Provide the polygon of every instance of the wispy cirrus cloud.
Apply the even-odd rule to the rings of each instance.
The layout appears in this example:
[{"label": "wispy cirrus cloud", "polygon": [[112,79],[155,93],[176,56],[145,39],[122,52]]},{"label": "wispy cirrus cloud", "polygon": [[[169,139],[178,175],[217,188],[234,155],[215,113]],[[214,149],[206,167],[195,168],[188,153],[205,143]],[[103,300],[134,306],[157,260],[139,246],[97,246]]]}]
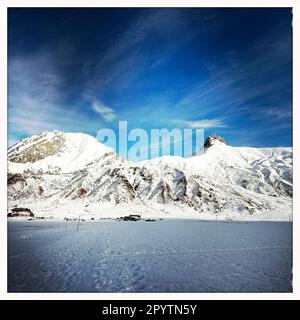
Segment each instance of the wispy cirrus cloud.
[{"label": "wispy cirrus cloud", "polygon": [[292,111],[291,106],[282,106],[278,107],[270,108],[264,110],[262,113],[265,115],[274,117],[278,119],[282,119],[291,118],[292,116]]},{"label": "wispy cirrus cloud", "polygon": [[[287,70],[290,66],[291,60],[291,56],[286,53],[290,51],[291,45],[290,40],[282,39],[279,41],[262,41],[265,45],[259,47],[259,51],[254,45],[247,54],[234,52],[234,55],[230,55],[230,59],[227,64],[219,65],[216,72],[212,72],[211,75],[194,87],[187,91],[177,103],[176,108],[182,111],[182,115],[187,114],[189,118],[200,117],[204,119],[216,119],[219,121],[204,122],[204,128],[218,128],[222,129],[223,134],[233,135],[230,130],[232,128],[241,135],[248,136],[249,130],[255,130],[257,134],[253,138],[253,145],[256,138],[263,135],[266,121],[271,125],[268,130],[281,135],[282,130],[290,127],[292,114],[291,104],[289,102],[291,95],[288,89],[290,81]],[[272,80],[269,79],[272,74]],[[198,125],[196,121],[194,125]]]},{"label": "wispy cirrus cloud", "polygon": [[222,120],[218,119],[213,119],[211,120],[207,119],[202,119],[204,120],[186,121],[186,123],[187,127],[192,128],[215,128],[226,127]]},{"label": "wispy cirrus cloud", "polygon": [[77,104],[73,104],[66,98],[66,91],[64,87],[64,78],[60,73],[53,61],[51,49],[46,52],[43,50],[30,55],[14,57],[9,59],[9,89],[8,100],[9,106],[8,113],[9,117],[8,120],[9,130],[12,141],[15,141],[19,137],[25,137],[29,135],[38,134],[43,131],[62,130],[73,132],[96,132],[102,124],[101,120],[92,118],[85,112],[81,105],[79,108]]},{"label": "wispy cirrus cloud", "polygon": [[[115,127],[117,119],[129,120],[129,127],[139,127],[149,130],[153,128],[170,128],[175,126],[190,128],[205,128],[207,134],[214,132],[232,137],[233,141],[240,141],[239,137],[251,130],[265,135],[263,129],[267,122],[270,131],[287,136],[291,123],[291,81],[289,76],[291,65],[291,34],[289,30],[288,11],[269,10],[250,10],[158,9],[111,10],[107,9],[71,10],[57,11],[51,16],[48,11],[39,11],[39,18],[34,19],[34,28],[39,27],[34,37],[24,29],[24,22],[31,26],[34,9],[27,17],[27,12],[20,10],[14,19],[10,19],[13,32],[10,32],[9,79],[9,130],[11,138],[38,133],[44,130],[60,129],[67,131],[80,131],[94,134],[103,126]],[[243,27],[246,23],[240,24],[244,18],[249,22],[257,20],[257,24],[250,30]],[[263,23],[259,22],[267,13],[269,18]],[[49,28],[54,18],[58,20],[53,28]],[[259,139],[259,133],[252,138]]]},{"label": "wispy cirrus cloud", "polygon": [[94,101],[91,106],[94,111],[101,116],[104,120],[109,122],[114,120],[116,117],[115,113],[113,109],[103,104],[102,102],[98,101]]},{"label": "wispy cirrus cloud", "polygon": [[191,128],[193,129],[200,128],[204,129],[213,128],[226,128],[227,126],[222,119],[211,119],[193,120],[174,119],[170,121],[179,126],[183,126],[187,128]]},{"label": "wispy cirrus cloud", "polygon": [[[146,70],[150,70],[166,64],[173,58],[175,52],[187,44],[192,42],[198,36],[218,26],[217,13],[210,10],[199,19],[191,18],[190,10],[178,9],[169,10],[164,8],[156,9],[141,10],[139,15],[135,17],[130,25],[122,32],[115,36],[113,42],[103,51],[85,63],[84,68],[84,74],[88,76],[87,86],[87,90],[96,90],[101,93],[107,90],[115,90],[119,91],[136,84],[135,82]],[[159,38],[159,44],[149,46],[154,37]],[[196,21],[200,25],[192,29],[191,24]],[[207,18],[215,23],[208,25],[207,23]],[[178,32],[184,33],[184,37],[178,37]]]}]

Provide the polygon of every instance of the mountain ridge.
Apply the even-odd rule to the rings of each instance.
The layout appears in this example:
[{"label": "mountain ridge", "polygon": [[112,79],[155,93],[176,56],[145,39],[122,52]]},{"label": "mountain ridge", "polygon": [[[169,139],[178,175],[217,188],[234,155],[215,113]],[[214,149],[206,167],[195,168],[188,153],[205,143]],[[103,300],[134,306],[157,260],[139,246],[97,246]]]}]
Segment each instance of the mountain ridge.
[{"label": "mountain ridge", "polygon": [[[65,148],[59,142],[56,154],[50,146],[50,154],[41,159],[41,154],[32,152],[37,161],[22,163],[22,155],[28,156],[21,144],[8,152],[8,159],[19,157],[19,162],[8,161],[8,193],[9,207],[18,206],[36,206],[40,214],[52,208],[53,212],[60,212],[54,216],[68,215],[65,211],[84,211],[90,214],[95,214],[107,207],[107,213],[101,214],[109,216],[111,212],[123,207],[130,212],[136,208],[140,211],[177,212],[179,217],[190,211],[202,218],[206,214],[221,214],[227,212],[241,216],[248,216],[255,213],[292,210],[292,148],[262,148],[232,147],[217,139],[218,143],[211,144],[202,155],[186,158],[168,156],[135,163],[122,159],[111,149],[104,146],[91,137],[83,139],[80,133],[75,144],[69,143],[69,148]],[[29,142],[34,143],[36,136]],[[67,132],[65,137],[70,137]],[[61,136],[58,132],[55,136]],[[95,147],[97,152],[92,151]]]}]

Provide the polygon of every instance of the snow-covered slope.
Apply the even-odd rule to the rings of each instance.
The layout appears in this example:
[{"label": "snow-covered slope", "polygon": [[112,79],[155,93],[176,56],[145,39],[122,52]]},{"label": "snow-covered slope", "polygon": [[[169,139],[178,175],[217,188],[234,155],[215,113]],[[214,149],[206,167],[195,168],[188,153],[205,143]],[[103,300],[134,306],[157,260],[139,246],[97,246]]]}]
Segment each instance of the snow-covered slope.
[{"label": "snow-covered slope", "polygon": [[52,132],[45,132],[40,135],[30,137],[16,144],[8,150],[8,162],[9,171],[15,173],[22,173],[27,171],[34,173],[68,173],[85,168],[85,166],[103,156],[104,154],[113,152],[113,150],[101,144],[94,138],[86,134],[78,133],[66,133],[58,131]]},{"label": "snow-covered slope", "polygon": [[[222,137],[214,136],[208,138],[204,154],[188,158],[174,157],[162,157],[138,163],[134,163],[121,159],[111,150],[103,146],[93,138],[82,134],[47,133],[40,136],[27,139],[9,150],[9,159],[8,192],[9,206],[27,206],[45,215],[64,216],[81,213],[98,216],[119,216],[125,213],[142,213],[146,215],[207,218],[216,216],[235,218],[253,217],[264,212],[270,212],[270,219],[277,219],[279,212],[291,212],[292,200],[292,148],[238,148],[227,145]],[[53,151],[53,147],[41,153],[38,141],[45,140],[43,135],[50,138],[45,141],[54,141],[53,135],[63,137],[64,143],[57,142],[53,143],[59,150]],[[32,151],[28,151],[35,144],[34,157],[38,159],[34,162],[19,163],[32,156]],[[17,159],[18,163],[11,163]]]}]

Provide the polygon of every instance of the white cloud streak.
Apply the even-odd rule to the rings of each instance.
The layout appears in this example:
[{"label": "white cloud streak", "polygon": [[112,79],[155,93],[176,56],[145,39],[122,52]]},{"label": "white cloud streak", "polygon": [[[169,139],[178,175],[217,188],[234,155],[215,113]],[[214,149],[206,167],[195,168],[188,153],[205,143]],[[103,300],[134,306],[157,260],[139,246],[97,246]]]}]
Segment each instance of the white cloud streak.
[{"label": "white cloud streak", "polygon": [[92,109],[98,114],[106,121],[108,122],[113,121],[116,117],[115,113],[113,109],[105,105],[102,102],[96,101],[92,103]]},{"label": "white cloud streak", "polygon": [[187,121],[186,124],[189,128],[215,128],[226,127],[226,125],[219,119],[210,119],[212,120],[206,119],[202,119],[204,120],[192,121]]},{"label": "white cloud streak", "polygon": [[68,104],[64,101],[63,82],[63,78],[55,67],[55,63],[52,58],[51,50],[46,51],[44,50],[31,55],[14,58],[10,58],[9,63],[8,125],[10,137],[16,139],[16,137],[38,134],[44,131],[60,130],[74,132],[97,132],[102,125],[101,120],[92,118],[80,108],[75,105]]},{"label": "white cloud streak", "polygon": [[176,119],[171,121],[174,123],[180,126],[185,126],[185,127],[194,129],[199,128],[207,129],[210,128],[224,128],[228,126],[220,119],[206,119],[189,121],[189,120]]}]

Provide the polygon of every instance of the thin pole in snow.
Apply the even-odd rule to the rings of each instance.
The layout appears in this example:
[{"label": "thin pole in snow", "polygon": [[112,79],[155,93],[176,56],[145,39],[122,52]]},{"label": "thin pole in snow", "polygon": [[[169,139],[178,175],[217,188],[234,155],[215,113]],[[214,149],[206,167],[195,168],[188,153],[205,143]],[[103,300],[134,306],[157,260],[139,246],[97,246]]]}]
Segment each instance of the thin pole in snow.
[{"label": "thin pole in snow", "polygon": [[79,215],[77,226],[77,232],[79,228],[80,219],[80,216]]}]

